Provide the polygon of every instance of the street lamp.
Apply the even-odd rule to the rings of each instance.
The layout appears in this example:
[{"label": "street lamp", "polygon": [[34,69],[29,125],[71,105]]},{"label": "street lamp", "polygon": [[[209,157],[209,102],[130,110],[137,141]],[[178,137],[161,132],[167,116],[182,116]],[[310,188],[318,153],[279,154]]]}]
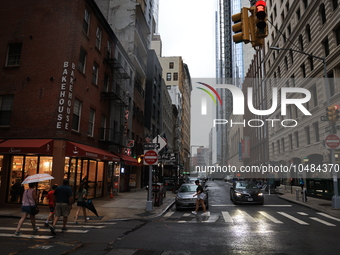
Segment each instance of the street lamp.
[{"label": "street lamp", "polygon": [[[269,49],[274,50],[280,50],[291,51],[306,55],[310,57],[318,59],[322,61],[323,63],[323,70],[325,79],[326,91],[326,103],[328,107],[330,104],[330,86],[328,80],[327,70],[326,57],[319,57],[302,51],[289,48],[270,47]],[[339,195],[338,186],[337,173],[333,172],[334,195],[332,199],[332,207],[335,209],[340,209],[340,199]],[[335,156],[334,149],[331,149],[331,163],[334,167],[335,161]],[[332,134],[336,134],[336,127],[333,123],[331,126],[331,132]]]}]

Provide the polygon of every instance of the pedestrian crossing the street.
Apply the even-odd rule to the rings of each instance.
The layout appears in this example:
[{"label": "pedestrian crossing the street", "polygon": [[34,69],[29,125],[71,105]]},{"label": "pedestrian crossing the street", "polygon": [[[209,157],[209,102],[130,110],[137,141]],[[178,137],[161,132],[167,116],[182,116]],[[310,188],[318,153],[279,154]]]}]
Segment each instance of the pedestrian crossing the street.
[{"label": "pedestrian crossing the street", "polygon": [[231,224],[243,224],[241,223],[257,224],[265,222],[267,223],[280,224],[295,223],[299,225],[306,226],[316,223],[324,225],[324,226],[333,227],[340,225],[340,219],[323,213],[311,213],[312,215],[305,212],[299,212],[267,211],[261,210],[249,212],[240,209],[236,209],[232,208],[234,209],[213,213],[209,213],[209,216],[203,216],[198,213],[197,215],[187,212],[170,211],[163,215],[163,217],[159,220],[164,221],[178,223],[208,223],[221,222]]},{"label": "pedestrian crossing the street", "polygon": [[[33,232],[30,222],[25,222],[20,230],[21,234],[17,237],[14,233],[16,230],[16,226],[3,227],[2,225],[0,228],[0,237],[16,237],[20,238],[39,239],[49,239],[55,237],[51,233],[50,228],[44,226],[44,221],[36,220],[36,227],[40,227],[37,231]],[[115,223],[109,223],[101,222],[100,224],[96,223],[90,224],[77,225],[67,224],[67,230],[62,231],[62,225],[57,225],[56,229],[56,233],[64,233],[81,234],[85,234],[89,233],[93,229],[101,229],[106,228],[106,225],[111,224],[117,224]],[[18,223],[16,221],[15,225]]]}]

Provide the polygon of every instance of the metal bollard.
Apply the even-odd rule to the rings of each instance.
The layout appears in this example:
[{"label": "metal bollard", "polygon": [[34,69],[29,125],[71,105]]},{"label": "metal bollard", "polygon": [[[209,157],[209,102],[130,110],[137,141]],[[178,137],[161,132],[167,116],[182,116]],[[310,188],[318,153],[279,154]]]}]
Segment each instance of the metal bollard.
[{"label": "metal bollard", "polygon": [[306,188],[304,188],[302,194],[303,198],[303,202],[307,202],[307,195]]},{"label": "metal bollard", "polygon": [[296,199],[298,202],[299,198],[299,191],[300,190],[296,189]]}]

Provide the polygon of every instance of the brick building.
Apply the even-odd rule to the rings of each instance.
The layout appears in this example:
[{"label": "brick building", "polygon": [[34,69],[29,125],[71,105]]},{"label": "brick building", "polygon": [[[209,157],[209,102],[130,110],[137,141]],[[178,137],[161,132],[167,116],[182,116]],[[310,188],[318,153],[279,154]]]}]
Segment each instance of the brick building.
[{"label": "brick building", "polygon": [[120,172],[122,168],[133,170],[138,164],[134,158],[119,154],[129,138],[129,131],[132,125],[128,114],[132,109],[130,93],[134,72],[133,66],[106,20],[93,0],[31,2],[14,0],[4,3],[0,12],[4,22],[0,23],[2,34],[0,41],[0,56],[2,67],[0,78],[0,167],[1,171],[0,204],[8,202],[20,202],[20,197],[15,197],[11,186],[18,179],[21,183],[26,176],[38,173],[48,173],[54,176],[54,180],[37,184],[42,196],[50,185],[56,183],[61,184],[63,178],[68,177],[74,191],[82,179],[88,180],[89,188],[89,197],[98,197],[106,195],[113,187],[119,189],[121,180]]}]

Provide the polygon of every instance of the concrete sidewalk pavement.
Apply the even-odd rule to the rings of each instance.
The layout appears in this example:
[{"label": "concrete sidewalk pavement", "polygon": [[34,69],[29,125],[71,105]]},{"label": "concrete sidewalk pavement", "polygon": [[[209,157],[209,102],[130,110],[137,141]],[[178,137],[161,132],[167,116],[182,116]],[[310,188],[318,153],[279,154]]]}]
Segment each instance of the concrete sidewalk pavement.
[{"label": "concrete sidewalk pavement", "polygon": [[[292,187],[292,190],[290,186],[280,185],[276,190],[276,192],[280,194],[279,197],[288,201],[302,205],[310,208],[317,211],[326,213],[327,214],[340,219],[340,209],[333,209],[332,206],[332,201],[313,197],[309,196],[307,196],[307,201],[305,202],[304,203],[303,198],[301,192],[301,187],[295,186]],[[296,190],[298,190],[298,198],[297,200]]]},{"label": "concrete sidewalk pavement", "polygon": [[[166,197],[163,198],[163,203],[159,206],[153,206],[153,211],[146,211],[147,193],[146,189],[137,189],[129,192],[122,192],[112,198],[108,196],[102,198],[92,199],[94,205],[98,213],[99,217],[95,216],[91,211],[87,210],[87,215],[90,219],[90,222],[99,221],[104,221],[127,220],[138,219],[142,220],[153,218],[161,215],[175,202],[175,194],[170,191],[166,191]],[[9,204],[0,208],[0,217],[21,217],[21,204]],[[39,205],[40,212],[36,216],[37,219],[47,219],[49,212],[48,206]],[[73,223],[77,209],[77,207],[74,203],[68,221],[69,224]],[[84,222],[83,212],[81,211],[78,218],[79,224]]]}]

